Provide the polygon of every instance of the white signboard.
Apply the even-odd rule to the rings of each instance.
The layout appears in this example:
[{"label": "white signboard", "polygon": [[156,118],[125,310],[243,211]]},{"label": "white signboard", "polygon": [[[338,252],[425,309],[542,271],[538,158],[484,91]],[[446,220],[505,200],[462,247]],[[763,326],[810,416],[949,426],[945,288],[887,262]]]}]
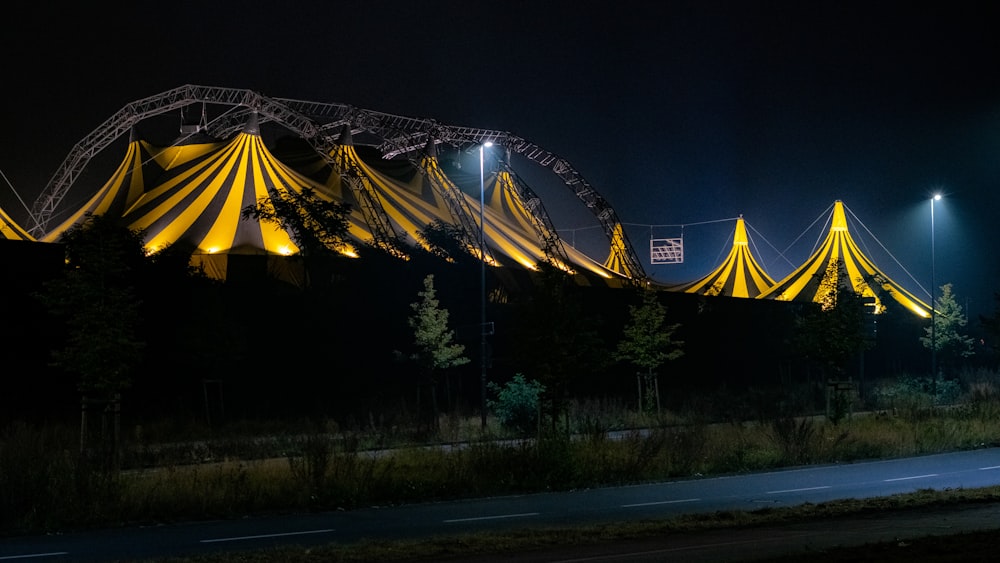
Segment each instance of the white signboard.
[{"label": "white signboard", "polygon": [[650,259],[652,265],[663,264],[676,264],[683,263],[683,238],[667,238],[663,239],[650,239]]}]

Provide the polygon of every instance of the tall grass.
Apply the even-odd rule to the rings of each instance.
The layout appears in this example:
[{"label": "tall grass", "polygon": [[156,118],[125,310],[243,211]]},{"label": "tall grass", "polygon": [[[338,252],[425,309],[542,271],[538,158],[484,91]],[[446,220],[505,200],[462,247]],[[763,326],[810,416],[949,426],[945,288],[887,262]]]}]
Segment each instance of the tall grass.
[{"label": "tall grass", "polygon": [[997,445],[1000,437],[1000,394],[992,383],[971,384],[959,404],[944,406],[926,403],[926,398],[894,396],[896,408],[854,414],[836,422],[812,412],[792,416],[778,411],[746,417],[710,416],[702,409],[642,416],[614,402],[577,402],[559,427],[571,432],[518,436],[498,427],[494,420],[484,432],[477,419],[447,418],[435,444],[405,442],[406,430],[379,428],[348,432],[331,423],[281,427],[281,436],[228,434],[214,439],[189,437],[187,442],[152,443],[148,434],[135,433],[125,449],[123,471],[113,471],[80,452],[78,438],[72,429],[14,423],[0,433],[0,533],[11,534],[123,523],[223,517],[275,511],[343,508],[486,495],[534,492],[761,470],[799,464],[854,461]]}]

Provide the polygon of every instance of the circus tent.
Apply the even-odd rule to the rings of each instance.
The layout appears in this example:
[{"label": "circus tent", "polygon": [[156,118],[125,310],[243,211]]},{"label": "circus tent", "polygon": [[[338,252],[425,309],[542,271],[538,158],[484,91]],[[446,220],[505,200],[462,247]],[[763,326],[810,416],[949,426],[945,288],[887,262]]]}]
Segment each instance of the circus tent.
[{"label": "circus tent", "polygon": [[[370,215],[383,215],[388,223],[387,228],[405,247],[425,246],[420,235],[424,228],[436,222],[459,227],[466,232],[468,251],[479,257],[478,241],[481,215],[484,226],[482,232],[486,245],[486,262],[493,266],[514,266],[534,270],[540,261],[554,258],[547,255],[545,242],[538,221],[528,209],[513,174],[503,169],[490,173],[484,181],[484,206],[481,211],[479,198],[462,190],[442,165],[432,143],[416,161],[371,161],[360,155],[352,143],[348,133],[344,132],[332,155],[335,165],[324,180],[309,170],[311,165],[307,161],[301,164],[305,173],[324,183],[334,197],[351,203],[355,211],[365,204],[343,178],[348,175],[368,192],[378,209],[369,211]],[[568,271],[584,271],[603,280],[619,280],[617,275],[574,248],[563,248],[564,261],[556,258],[557,266]],[[370,219],[366,222],[357,211],[352,222],[351,237],[370,245],[374,240]]]},{"label": "circus tent", "polygon": [[[479,198],[462,191],[440,164],[432,144],[419,159],[371,162],[360,156],[347,129],[327,159],[283,154],[279,158],[264,144],[256,114],[252,112],[242,131],[229,140],[220,140],[201,133],[183,137],[166,148],[130,136],[125,155],[115,172],[93,196],[42,237],[44,242],[57,242],[66,231],[92,215],[117,216],[129,228],[142,231],[146,250],[155,252],[171,246],[191,251],[193,265],[202,267],[212,278],[225,279],[232,256],[267,257],[267,271],[285,279],[304,275],[286,271],[289,261],[276,259],[300,252],[289,232],[242,215],[242,210],[262,199],[310,190],[325,200],[349,203],[348,234],[354,245],[375,245],[390,249],[410,249],[425,245],[420,233],[429,225],[439,222],[459,227],[466,234],[469,253],[478,256],[479,217],[485,220],[482,231],[486,244],[486,262],[494,266],[515,266],[533,271],[541,260],[552,259],[561,268],[615,284],[623,282],[619,274],[556,239],[561,251],[552,256],[536,217],[529,210],[513,174],[503,169],[489,174],[484,197],[489,197],[481,214]],[[353,256],[355,246],[340,250]]]},{"label": "circus tent", "polygon": [[630,271],[628,265],[620,259],[624,255],[621,251],[625,244],[625,238],[623,226],[619,223],[614,226],[613,234],[608,256],[603,264],[604,268],[627,277],[633,277],[636,273]]},{"label": "circus tent", "polygon": [[888,297],[912,313],[922,317],[930,317],[930,307],[917,298],[882,272],[860,249],[850,234],[843,203],[838,200],[834,204],[830,222],[830,230],[823,242],[807,261],[787,276],[762,293],[757,298],[784,301],[813,302],[823,304],[839,289],[850,289],[870,301],[875,313],[885,313]]},{"label": "circus tent", "polygon": [[34,239],[28,232],[14,221],[4,210],[0,209],[0,240],[14,240],[33,241]]},{"label": "circus tent", "polygon": [[[528,208],[523,193],[526,188],[518,186],[516,177],[508,170],[500,170],[491,175],[490,186],[485,197],[488,223],[495,224],[500,236],[496,237],[495,243],[505,254],[519,260],[522,265],[530,269],[536,269],[539,261],[546,259],[556,262],[556,266],[566,271],[584,270],[602,279],[611,280],[618,278],[616,271],[596,262],[577,249],[562,243],[555,234],[546,232],[549,226],[543,224]],[[551,244],[558,245],[558,249],[546,250],[546,237],[552,237]],[[532,205],[540,207],[541,201],[537,197],[532,199]]]},{"label": "circus tent", "polygon": [[201,267],[211,277],[225,279],[233,256],[246,256],[242,263],[261,262],[261,268],[282,279],[299,282],[302,275],[287,261],[272,259],[299,252],[288,233],[269,224],[241,216],[243,208],[255,204],[259,198],[307,188],[319,189],[323,187],[299,175],[271,157],[260,136],[256,116],[251,116],[242,132],[229,141],[221,141],[202,134],[190,135],[165,148],[131,138],[124,158],[116,171],[97,193],[58,226],[45,234],[41,241],[57,242],[66,231],[92,215],[119,217],[128,228],[142,231],[147,252],[155,252],[174,245],[190,250],[192,264]]},{"label": "circus tent", "polygon": [[81,222],[89,215],[105,215],[113,217],[121,217],[128,208],[139,199],[145,188],[145,178],[162,172],[163,167],[154,172],[153,168],[159,163],[164,161],[169,165],[176,157],[162,157],[154,160],[153,153],[165,154],[180,153],[184,148],[157,149],[145,141],[137,141],[132,131],[125,156],[108,181],[83,205],[78,208],[57,226],[46,233],[40,240],[44,242],[57,242],[68,229]]},{"label": "circus tent", "polygon": [[709,274],[695,281],[669,288],[674,291],[711,296],[726,296],[746,298],[755,298],[768,290],[775,282],[764,270],[750,251],[749,242],[744,220],[741,215],[736,222],[732,247],[725,260]]},{"label": "circus tent", "polygon": [[174,245],[191,250],[193,264],[202,266],[210,276],[225,280],[232,256],[264,257],[267,270],[285,279],[296,276],[287,270],[289,262],[267,258],[293,255],[299,251],[288,232],[273,225],[241,215],[244,208],[255,205],[263,197],[276,197],[308,189],[320,192],[323,187],[287,167],[272,156],[261,138],[256,115],[252,114],[243,130],[229,141],[216,146],[212,143],[176,149],[176,153],[160,152],[158,161],[167,167],[165,174],[154,185],[148,186],[142,194],[124,213],[123,220],[130,228],[143,231],[146,249],[152,252]]}]

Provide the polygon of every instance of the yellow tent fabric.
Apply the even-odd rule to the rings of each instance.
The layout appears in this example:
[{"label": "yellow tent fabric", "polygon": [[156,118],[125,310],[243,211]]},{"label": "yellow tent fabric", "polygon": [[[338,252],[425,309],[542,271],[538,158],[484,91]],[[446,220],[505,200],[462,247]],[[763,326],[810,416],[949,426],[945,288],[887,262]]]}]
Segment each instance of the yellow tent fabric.
[{"label": "yellow tent fabric", "polygon": [[[570,264],[563,264],[555,257],[545,255],[544,244],[535,225],[536,220],[527,207],[515,185],[515,179],[508,171],[503,170],[492,175],[487,189],[486,202],[486,215],[488,230],[496,229],[496,236],[491,239],[498,249],[527,268],[533,270],[537,269],[539,261],[547,258],[556,261],[556,266],[566,271],[573,272],[581,269],[606,280],[616,279],[616,274],[569,245],[562,245]],[[470,204],[478,209],[479,201],[474,201]]]},{"label": "yellow tent fabric", "polygon": [[[256,115],[252,114],[242,132],[225,142],[201,135],[164,148],[131,139],[125,156],[115,173],[95,195],[46,235],[45,241],[55,241],[69,228],[93,214],[118,216],[127,227],[142,231],[147,252],[155,252],[172,245],[190,249],[193,263],[214,278],[227,279],[233,263],[225,257],[237,255],[292,256],[299,252],[290,234],[270,224],[242,217],[242,210],[265,197],[276,197],[309,189],[322,198],[350,204],[349,236],[357,245],[376,242],[369,220],[379,220],[379,233],[395,237],[402,245],[415,248],[422,244],[421,231],[436,221],[457,226],[456,208],[461,209],[465,228],[479,228],[480,197],[463,192],[440,165],[432,146],[420,160],[372,163],[361,157],[347,133],[330,154],[333,165],[321,158],[295,158],[296,154],[287,155],[294,168],[275,156],[261,138]],[[516,265],[533,271],[546,256],[545,246],[509,172],[490,174],[482,230],[495,265]],[[621,273],[610,269],[569,246],[564,250],[571,264],[557,264],[566,270],[616,282],[623,280]],[[246,259],[239,268],[261,269],[263,262]],[[288,269],[272,259],[265,267],[270,272]],[[298,273],[285,273],[285,277],[299,277]],[[468,250],[476,255],[478,245]],[[353,247],[343,251],[352,255]]]},{"label": "yellow tent fabric", "polygon": [[193,255],[232,254],[265,254],[286,256],[296,254],[299,250],[287,232],[273,225],[242,217],[242,210],[257,203],[259,199],[310,189],[320,193],[324,187],[292,170],[274,158],[265,146],[253,119],[244,130],[219,148],[194,155],[182,163],[172,160],[171,167],[159,182],[149,187],[122,217],[129,227],[144,231],[146,249],[153,252],[178,243],[193,249]]},{"label": "yellow tent fabric", "polygon": [[751,253],[744,220],[741,215],[737,220],[731,249],[725,260],[713,271],[699,280],[671,288],[671,290],[710,296],[718,295],[745,298],[756,298],[775,284],[774,280],[766,273]]},{"label": "yellow tent fabric", "polygon": [[14,221],[4,210],[0,209],[0,239],[14,240],[35,241],[34,237]]},{"label": "yellow tent fabric", "polygon": [[830,294],[841,288],[849,288],[863,297],[872,300],[873,312],[882,313],[886,308],[886,298],[889,297],[910,312],[921,317],[930,317],[930,308],[883,273],[870,259],[863,254],[849,233],[843,202],[837,200],[833,207],[830,231],[817,251],[802,265],[756,298],[789,301],[809,301],[822,304],[827,302]]},{"label": "yellow tent fabric", "polygon": [[56,242],[68,229],[84,220],[88,215],[104,215],[119,217],[140,198],[144,189],[146,175],[156,175],[159,171],[153,171],[150,161],[154,160],[153,154],[161,150],[143,141],[131,140],[128,145],[125,156],[109,180],[87,202],[54,228],[49,230],[40,240],[44,242]]},{"label": "yellow tent fabric", "polygon": [[[450,225],[458,225],[446,194],[462,197],[458,204],[470,214],[471,223],[478,229],[480,224],[480,204],[478,192],[474,195],[461,191],[442,166],[431,146],[413,167],[407,167],[408,173],[387,174],[360,156],[347,135],[343,135],[341,144],[330,153],[337,165],[324,182],[333,197],[350,203],[356,208],[358,199],[345,184],[341,174],[349,171],[356,176],[355,181],[364,183],[388,218],[391,228],[404,244],[414,246],[421,245],[420,232],[436,220]],[[498,264],[515,265],[531,270],[537,269],[539,262],[546,258],[544,245],[533,225],[533,218],[518,194],[511,173],[503,171],[491,174],[484,180],[485,204],[482,214],[485,221],[484,234],[486,244]],[[605,279],[616,278],[615,274],[577,250],[568,248],[567,254],[572,264],[559,266],[568,271],[581,269]],[[359,212],[352,216],[351,236],[364,242],[370,242],[373,237]],[[302,170],[313,170],[306,161]],[[478,256],[478,247],[468,249]]]},{"label": "yellow tent fabric", "polygon": [[631,271],[626,263],[620,259],[624,254],[625,245],[624,232],[621,223],[615,225],[614,229],[608,258],[604,261],[604,267],[625,277],[630,278],[635,278],[637,273]]},{"label": "yellow tent fabric", "polygon": [[341,144],[331,153],[339,169],[332,172],[327,184],[331,189],[332,197],[352,205],[351,236],[355,239],[368,244],[374,239],[370,228],[360,211],[358,198],[340,176],[341,172],[351,171],[357,175],[356,182],[361,183],[360,189],[367,189],[389,221],[389,227],[402,244],[415,247],[422,244],[418,233],[426,226],[437,220],[451,222],[451,216],[446,203],[431,190],[420,182],[420,175],[415,176],[412,182],[406,183],[393,179],[370,166],[357,153],[355,147],[349,144]]}]

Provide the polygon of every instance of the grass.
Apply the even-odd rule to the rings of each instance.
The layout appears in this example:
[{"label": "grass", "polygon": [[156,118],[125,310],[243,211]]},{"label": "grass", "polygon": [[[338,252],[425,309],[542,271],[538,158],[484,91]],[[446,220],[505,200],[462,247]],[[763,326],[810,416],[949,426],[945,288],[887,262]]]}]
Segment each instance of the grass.
[{"label": "grass", "polygon": [[[348,509],[366,506],[638,483],[705,475],[742,473],[795,465],[889,458],[998,445],[1000,438],[1000,396],[992,385],[981,383],[971,387],[959,406],[943,408],[927,397],[893,391],[890,403],[872,412],[839,418],[837,424],[823,416],[792,416],[776,414],[734,417],[692,410],[647,416],[607,403],[577,402],[560,425],[560,432],[518,437],[491,423],[484,433],[477,417],[443,417],[433,440],[417,435],[410,427],[370,424],[366,430],[346,431],[334,423],[231,424],[221,431],[162,427],[136,428],[127,436],[115,471],[98,451],[79,455],[79,438],[74,429],[12,423],[0,435],[0,534],[26,534],[137,523],[165,522],[289,511]],[[469,538],[466,550],[509,548],[514,543],[565,541],[581,531],[539,531],[508,537]],[[657,524],[659,534],[676,526],[745,524],[782,516],[772,513],[687,518]],[[614,538],[643,533],[643,525],[582,531],[586,538]],[[799,508],[816,513],[833,510],[833,505]],[[838,510],[850,510],[850,503],[836,505]],[[981,493],[996,500],[996,490]],[[415,545],[403,550],[412,556]]]}]

